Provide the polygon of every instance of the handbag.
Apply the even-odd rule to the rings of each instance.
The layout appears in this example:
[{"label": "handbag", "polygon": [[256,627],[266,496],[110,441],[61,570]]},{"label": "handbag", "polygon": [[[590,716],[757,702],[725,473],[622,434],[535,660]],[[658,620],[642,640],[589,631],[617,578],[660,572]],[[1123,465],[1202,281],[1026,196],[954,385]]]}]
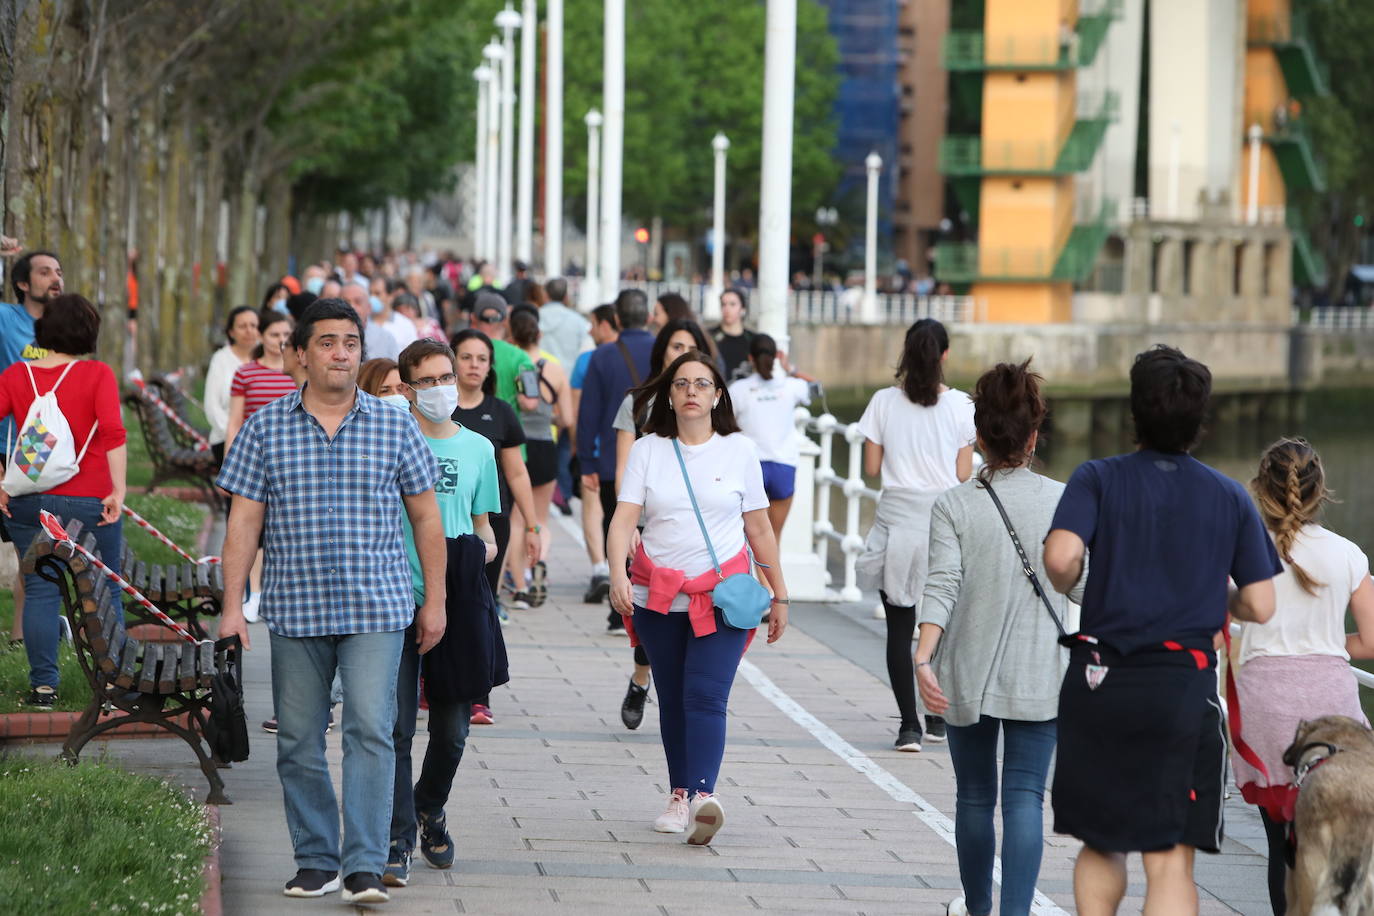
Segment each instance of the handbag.
[{"label": "handbag", "polygon": [[243,698],[240,660],[242,648],[239,636],[222,638],[215,643],[216,671],[211,680],[210,696],[204,728],[206,740],[214,757],[225,763],[243,762],[249,758],[250,748]]},{"label": "handbag", "polygon": [[1022,565],[1022,571],[1027,577],[1034,591],[1040,598],[1055,624],[1061,638],[1068,635],[1039,580],[1038,576],[1025,551],[1000,499],[988,480],[980,480],[977,485],[988,492],[1003,520]]},{"label": "handbag", "polygon": [[759,626],[765,613],[772,603],[772,596],[749,571],[726,576],[723,572],[698,506],[678,441],[675,437],[672,442],[691,503],[718,578],[712,597],[714,606],[721,610],[724,623],[733,629],[752,630]]}]

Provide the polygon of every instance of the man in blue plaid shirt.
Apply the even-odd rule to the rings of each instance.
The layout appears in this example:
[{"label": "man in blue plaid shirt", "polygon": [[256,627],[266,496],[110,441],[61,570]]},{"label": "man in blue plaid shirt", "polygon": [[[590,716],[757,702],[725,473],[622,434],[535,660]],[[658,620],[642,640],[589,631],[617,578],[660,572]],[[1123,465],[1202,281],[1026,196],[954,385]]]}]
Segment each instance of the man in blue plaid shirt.
[{"label": "man in blue plaid shirt", "polygon": [[[357,388],[356,378],[362,354],[362,329],[356,312],[340,299],[313,302],[295,330],[294,346],[307,378],[304,388],[268,404],[249,418],[227,454],[217,484],[234,495],[223,554],[225,589],[220,636],[237,635],[250,645],[242,608],[243,588],[261,536],[265,554],[261,613],[270,633],[274,703],[278,719],[277,764],[298,873],[283,889],[287,896],[316,897],[339,889],[342,870],[345,903],[380,903],[389,898],[380,878],[386,863],[395,757],[391,738],[396,712],[396,682],[405,631],[413,621],[420,654],[435,646],[445,630],[445,539],[434,489],[438,467],[413,418]],[[338,808],[324,753],[331,682],[337,670],[343,683],[343,845],[341,850]],[[415,609],[401,527],[402,508],[412,524],[424,582],[424,604]]]}]

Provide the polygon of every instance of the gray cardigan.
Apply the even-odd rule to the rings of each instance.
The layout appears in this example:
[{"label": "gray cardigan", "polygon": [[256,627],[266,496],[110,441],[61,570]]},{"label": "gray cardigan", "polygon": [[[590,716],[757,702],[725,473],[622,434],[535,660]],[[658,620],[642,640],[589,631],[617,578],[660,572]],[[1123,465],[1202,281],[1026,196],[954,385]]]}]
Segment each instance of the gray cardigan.
[{"label": "gray cardigan", "polygon": [[[976,477],[942,493],[932,508],[928,572],[918,622],[939,625],[944,631],[933,661],[935,674],[951,704],[944,717],[951,726],[970,726],[984,716],[1026,721],[1044,721],[1056,718],[1060,687],[1067,664],[1067,651],[1057,645],[1058,630],[1028,581],[1005,526],[988,492],[978,487]],[[1061,620],[1070,631],[1069,599],[1054,592],[1044,567],[1042,543],[1048,533],[1064,485],[1025,468],[995,472],[992,482]],[[1087,570],[1083,575],[1070,597],[1080,603]]]}]

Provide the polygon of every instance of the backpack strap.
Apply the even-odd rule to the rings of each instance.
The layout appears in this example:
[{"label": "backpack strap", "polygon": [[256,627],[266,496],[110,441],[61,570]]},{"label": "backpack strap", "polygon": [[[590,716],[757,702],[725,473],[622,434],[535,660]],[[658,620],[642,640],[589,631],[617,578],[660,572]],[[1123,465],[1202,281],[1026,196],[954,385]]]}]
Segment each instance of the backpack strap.
[{"label": "backpack strap", "polygon": [[[75,458],[75,462],[79,468],[81,462],[89,447],[98,428],[98,418],[93,424],[84,445]],[[47,394],[54,394],[72,368],[80,360],[72,360],[64,369]],[[22,361],[27,373],[36,399],[39,395],[30,363],[26,361]],[[10,444],[8,454],[12,454],[13,448]]]},{"label": "backpack strap", "polygon": [[623,359],[628,370],[634,387],[639,387],[642,383],[642,378],[634,362],[627,346],[623,341],[618,339],[616,345]]}]

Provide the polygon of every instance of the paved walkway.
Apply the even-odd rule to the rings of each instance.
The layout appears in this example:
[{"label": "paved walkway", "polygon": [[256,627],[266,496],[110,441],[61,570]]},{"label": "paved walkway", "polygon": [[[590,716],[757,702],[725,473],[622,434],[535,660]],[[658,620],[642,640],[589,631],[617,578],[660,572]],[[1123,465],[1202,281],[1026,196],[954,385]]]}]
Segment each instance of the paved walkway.
[{"label": "paved walkway", "polygon": [[[796,606],[787,637],[773,647],[756,640],[736,682],[730,706],[730,736],[719,788],[728,823],[710,848],[692,848],[649,829],[667,790],[653,703],[640,731],[625,731],[618,717],[630,660],[626,639],[604,635],[604,609],[579,603],[587,566],[581,552],[559,528],[550,564],[551,600],[541,609],[516,613],[505,631],[514,681],[494,694],[496,725],[474,728],[448,810],[459,853],[452,871],[435,871],[416,859],[411,886],[395,891],[387,910],[397,913],[565,913],[666,914],[758,911],[939,914],[960,888],[952,836],[954,782],[946,748],[937,744],[916,755],[893,752],[893,703],[883,675],[881,624],[857,606]],[[225,913],[232,914],[339,912],[341,900],[297,901],[280,896],[280,886],[294,871],[274,767],[275,743],[255,725],[270,714],[268,639],[259,625],[247,665],[253,758],[224,773],[233,806],[222,809]],[[1223,854],[1198,859],[1204,913],[1268,914],[1260,823],[1235,797]],[[187,783],[203,799],[205,784],[179,741],[109,741],[108,754]],[[1072,912],[1071,871],[1076,841],[1048,835],[1040,878],[1040,913]],[[1143,886],[1137,858],[1124,912],[1139,911]],[[337,779],[339,736],[333,733],[328,744]]]}]

